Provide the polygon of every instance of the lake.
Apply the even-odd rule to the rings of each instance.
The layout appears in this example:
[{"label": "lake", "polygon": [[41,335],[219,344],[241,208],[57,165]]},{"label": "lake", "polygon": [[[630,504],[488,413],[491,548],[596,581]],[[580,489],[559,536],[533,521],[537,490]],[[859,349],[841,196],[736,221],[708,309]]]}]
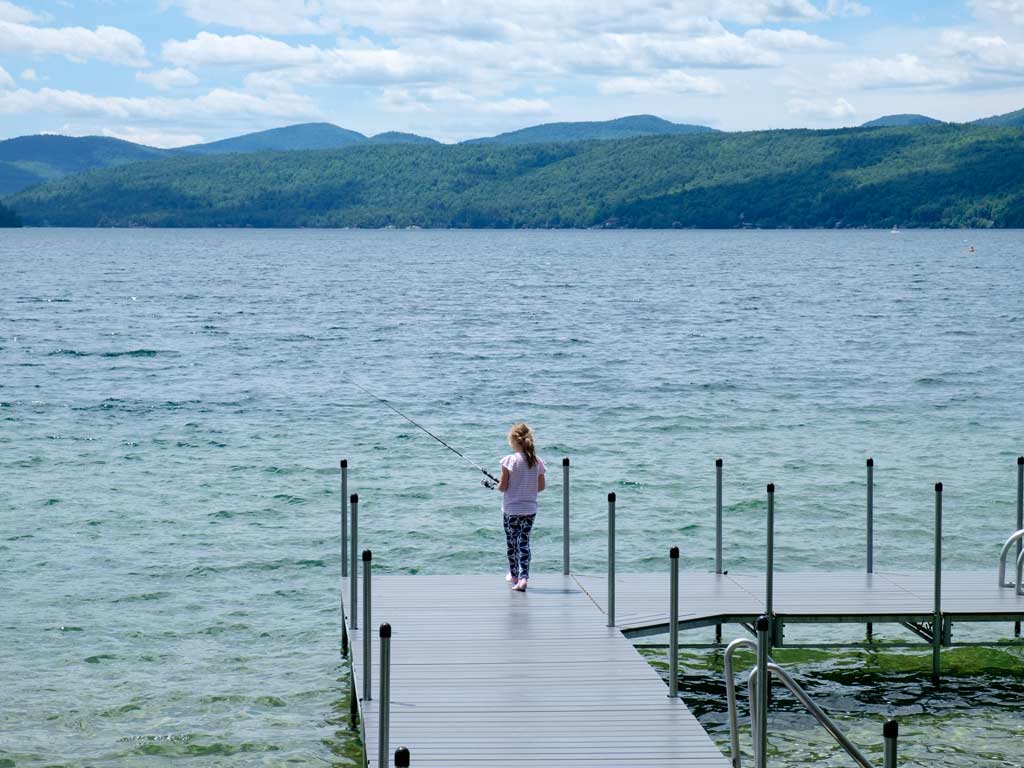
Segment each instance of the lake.
[{"label": "lake", "polygon": [[[535,571],[561,569],[560,458],[573,464],[573,566],[578,572],[605,570],[605,493],[619,494],[618,566],[626,570],[662,569],[668,545],[679,544],[684,569],[714,568],[714,459],[724,458],[725,568],[750,572],[764,567],[764,484],[776,483],[776,567],[781,570],[864,567],[864,461],[875,458],[876,568],[931,568],[933,483],[944,482],[946,569],[992,567],[1015,520],[1015,457],[1024,451],[1024,231],[498,231],[24,230],[0,233],[0,470],[0,642],[1,647],[0,766],[349,765],[355,751],[347,721],[346,666],[338,653],[338,459],[349,458],[351,490],[360,493],[360,535],[380,570],[409,573],[505,572],[498,499],[479,485],[479,473],[352,384],[372,390],[483,465],[496,468],[510,423],[527,420],[554,475],[535,532]],[[1016,649],[951,651],[948,683],[936,692],[928,683],[929,652],[790,652],[795,671],[858,738],[878,741],[882,715],[898,713],[906,765],[1024,766],[1024,653]],[[773,766],[848,765],[804,715],[780,701]],[[721,745],[726,741],[719,654],[689,651],[683,695]],[[1005,638],[1013,629],[988,627],[981,636]]]}]

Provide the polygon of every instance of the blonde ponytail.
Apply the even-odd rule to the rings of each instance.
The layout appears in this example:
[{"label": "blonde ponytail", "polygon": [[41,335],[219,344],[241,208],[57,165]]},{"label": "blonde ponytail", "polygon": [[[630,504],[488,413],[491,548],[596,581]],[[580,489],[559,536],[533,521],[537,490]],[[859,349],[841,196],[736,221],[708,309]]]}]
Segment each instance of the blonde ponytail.
[{"label": "blonde ponytail", "polygon": [[514,441],[520,448],[523,453],[529,468],[536,466],[537,460],[535,449],[534,438],[531,428],[525,423],[521,423],[514,424],[509,433],[510,441]]}]

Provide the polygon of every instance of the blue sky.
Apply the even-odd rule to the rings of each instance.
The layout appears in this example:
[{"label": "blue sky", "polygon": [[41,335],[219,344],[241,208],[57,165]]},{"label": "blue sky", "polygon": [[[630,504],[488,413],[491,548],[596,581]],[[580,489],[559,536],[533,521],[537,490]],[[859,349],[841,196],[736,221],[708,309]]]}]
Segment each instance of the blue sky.
[{"label": "blue sky", "polygon": [[851,0],[262,0],[0,0],[0,139],[34,132],[111,135],[157,146],[175,146],[298,122],[327,121],[368,134],[391,130],[411,131],[449,142],[559,120],[597,120],[644,112],[728,130],[855,125],[888,112],[920,112],[945,120],[964,120],[1024,108],[1024,0],[965,0],[958,2]]}]

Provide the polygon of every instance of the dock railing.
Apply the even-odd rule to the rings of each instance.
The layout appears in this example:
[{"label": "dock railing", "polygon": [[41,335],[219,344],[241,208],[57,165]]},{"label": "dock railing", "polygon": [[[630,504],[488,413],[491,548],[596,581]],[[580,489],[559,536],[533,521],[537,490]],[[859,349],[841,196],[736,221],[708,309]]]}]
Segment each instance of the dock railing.
[{"label": "dock railing", "polygon": [[[769,621],[768,616],[761,616],[757,622],[758,639],[740,638],[729,643],[724,654],[724,672],[726,685],[730,744],[730,757],[733,768],[742,768],[739,744],[737,705],[733,660],[734,653],[741,648],[754,651],[758,660],[748,677],[755,768],[767,768],[767,712],[768,688],[772,676],[778,679],[861,768],[875,768],[859,748],[852,743],[835,721],[830,718],[786,671],[771,659],[768,653]],[[895,720],[889,719],[883,727],[885,768],[896,768],[898,726]]]},{"label": "dock railing", "polygon": [[1024,594],[1021,587],[1022,575],[1022,568],[1024,564],[1022,560],[1023,553],[1018,555],[1016,563],[1016,577],[1015,581],[1006,581],[1006,563],[1008,555],[1015,543],[1019,544],[1024,538],[1024,529],[1020,529],[1013,533],[1004,543],[1001,550],[999,558],[999,567],[998,576],[999,586],[1003,588],[1016,588],[1016,594]]}]

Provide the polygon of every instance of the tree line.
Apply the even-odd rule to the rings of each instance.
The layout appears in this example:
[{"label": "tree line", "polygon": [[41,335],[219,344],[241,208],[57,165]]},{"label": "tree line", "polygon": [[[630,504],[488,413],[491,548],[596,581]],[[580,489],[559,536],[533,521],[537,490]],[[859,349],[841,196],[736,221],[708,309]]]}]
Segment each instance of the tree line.
[{"label": "tree line", "polygon": [[7,201],[30,225],[216,227],[618,227],[631,228],[708,227],[1024,227],[1024,135],[1019,128],[968,125],[823,130],[794,130],[642,137],[622,140],[518,145],[363,145],[344,149],[199,157],[136,163],[74,175],[15,195]]}]

